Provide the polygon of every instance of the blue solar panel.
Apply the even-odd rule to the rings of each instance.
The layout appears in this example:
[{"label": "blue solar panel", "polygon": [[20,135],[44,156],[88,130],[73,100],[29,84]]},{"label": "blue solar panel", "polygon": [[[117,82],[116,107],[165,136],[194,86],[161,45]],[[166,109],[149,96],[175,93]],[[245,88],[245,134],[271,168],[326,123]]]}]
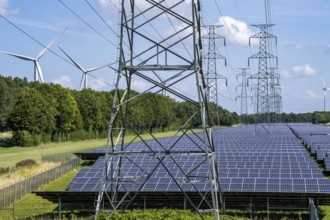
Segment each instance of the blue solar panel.
[{"label": "blue solar panel", "polygon": [[[330,180],[324,179],[323,174],[313,159],[300,143],[287,125],[282,124],[272,126],[272,135],[254,135],[254,125],[227,129],[214,134],[215,146],[218,160],[221,189],[226,192],[267,192],[330,193]],[[209,190],[209,183],[205,182],[208,172],[208,168],[204,162],[206,158],[199,156],[194,157],[181,155],[175,155],[176,165],[171,157],[166,156],[160,160],[141,153],[140,155],[130,157],[130,160],[123,158],[121,170],[121,180],[119,189],[123,191],[130,189],[135,190],[141,189],[146,192],[180,191],[179,186],[186,191],[194,191],[198,190],[205,191]],[[104,157],[100,157],[91,169],[82,169],[68,185],[69,191],[99,191],[98,186],[104,164]],[[149,151],[148,147],[152,146],[154,150],[169,149],[179,137],[161,139],[158,144],[156,141],[147,141],[148,146],[142,143],[131,143],[125,148],[136,151]],[[202,143],[201,138],[192,135],[188,137],[182,137],[178,142],[178,149],[173,149],[173,152],[187,150],[198,150]],[[311,138],[305,127],[299,134],[299,129],[304,126],[290,125],[301,138],[304,134],[303,142],[308,144],[311,149],[317,138]],[[325,152],[327,146],[324,142],[330,139],[322,137],[314,151],[323,150],[326,167],[330,169],[330,159]],[[176,183],[167,171],[168,169],[175,178]],[[111,189],[110,182],[107,189]],[[184,171],[188,177],[183,176]],[[139,179],[133,178],[140,175]]]}]

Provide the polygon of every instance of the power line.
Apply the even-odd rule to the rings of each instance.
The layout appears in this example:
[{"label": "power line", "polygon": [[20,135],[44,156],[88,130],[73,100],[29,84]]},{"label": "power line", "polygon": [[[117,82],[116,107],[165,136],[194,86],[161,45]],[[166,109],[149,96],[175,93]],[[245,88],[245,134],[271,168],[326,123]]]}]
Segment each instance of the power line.
[{"label": "power line", "polygon": [[62,5],[74,15],[85,24],[90,28],[96,33],[109,43],[117,48],[118,46],[107,38],[92,26],[82,18],[76,13],[67,5],[61,0],[58,0]]},{"label": "power line", "polygon": [[88,0],[85,0],[85,1],[88,5],[95,13],[103,22],[116,36],[118,39],[119,37],[119,36],[108,23],[108,22],[105,21],[105,20],[97,11],[90,3]]},{"label": "power line", "polygon": [[[22,33],[35,42],[39,45],[43,47],[44,48],[48,47],[42,43],[31,35],[29,34],[21,28],[11,21],[2,15],[0,14],[1,17],[11,25],[17,29]],[[48,52],[49,51],[62,60],[73,66],[75,65],[73,64],[69,61],[60,55],[50,48],[48,48]],[[102,79],[96,77],[92,75],[91,75],[92,77],[101,81],[105,83],[110,86],[114,86],[106,82]],[[112,65],[118,62],[115,62],[108,65]]]},{"label": "power line", "polygon": [[[0,13],[0,16],[10,24],[21,32],[28,37],[38,44],[44,48],[48,47],[42,43],[35,38],[31,35],[29,34],[21,28],[19,27],[8,19],[2,15]],[[60,55],[54,51],[50,48],[48,50],[61,59],[72,65],[72,63],[64,58]]]},{"label": "power line", "polygon": [[[224,20],[224,25],[226,28],[228,32],[237,44],[238,45],[243,48],[245,47],[239,43],[231,32],[228,26]],[[224,17],[220,9],[220,7],[217,1],[218,0],[214,0],[216,5],[216,7],[218,11],[222,18],[223,17]]]}]

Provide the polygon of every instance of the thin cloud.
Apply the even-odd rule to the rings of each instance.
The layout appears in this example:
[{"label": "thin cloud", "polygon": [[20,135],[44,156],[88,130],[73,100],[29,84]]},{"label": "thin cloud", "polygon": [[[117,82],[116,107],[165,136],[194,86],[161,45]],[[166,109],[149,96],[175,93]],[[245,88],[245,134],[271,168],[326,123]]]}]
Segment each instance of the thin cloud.
[{"label": "thin cloud", "polygon": [[308,90],[304,92],[300,97],[303,99],[307,100],[311,100],[320,99],[321,97],[322,96],[318,96],[315,92],[311,90]]},{"label": "thin cloud", "polygon": [[[11,20],[17,24],[20,24],[26,26],[35,28],[47,30],[59,32],[63,31],[64,28],[60,27],[56,25],[50,25],[50,24],[46,22],[43,22],[27,19],[14,18],[16,19]],[[100,39],[100,37],[93,34],[86,33],[86,31],[77,30],[73,30],[72,27],[65,32],[65,34],[75,35],[74,36],[82,37],[90,39]],[[69,23],[73,24],[75,22],[69,21],[66,22]]]},{"label": "thin cloud", "polygon": [[10,9],[8,8],[9,4],[9,0],[0,0],[0,15],[5,16],[9,15],[12,16],[16,15],[20,12],[19,11],[18,9]]},{"label": "thin cloud", "polygon": [[330,54],[330,44],[328,44],[326,50],[325,49],[325,54]]},{"label": "thin cloud", "polygon": [[53,79],[52,82],[56,84],[58,84],[66,88],[72,88],[73,86],[71,79],[68,75],[65,75],[61,76],[58,78]]},{"label": "thin cloud", "polygon": [[132,89],[137,91],[141,92],[145,90],[147,86],[145,82],[144,81],[140,81],[136,80],[137,81],[133,81],[132,84]]},{"label": "thin cloud", "polygon": [[281,76],[286,79],[291,79],[304,77],[308,77],[315,76],[316,74],[315,68],[314,70],[309,64],[306,64],[302,66],[296,66],[292,67],[290,71],[286,70],[282,71]]},{"label": "thin cloud", "polygon": [[293,50],[301,50],[310,49],[311,47],[310,45],[301,43],[298,43],[294,44],[289,44],[285,47],[288,49]]},{"label": "thin cloud", "polygon": [[100,91],[107,86],[107,85],[102,78],[98,79],[92,79],[89,83],[89,87],[94,90]]}]

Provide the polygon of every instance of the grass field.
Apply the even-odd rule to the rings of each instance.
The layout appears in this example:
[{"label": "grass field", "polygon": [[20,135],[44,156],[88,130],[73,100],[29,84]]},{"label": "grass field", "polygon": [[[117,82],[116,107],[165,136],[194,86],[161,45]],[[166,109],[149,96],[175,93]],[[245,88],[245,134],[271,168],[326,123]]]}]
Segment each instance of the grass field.
[{"label": "grass field", "polygon": [[[61,153],[76,151],[86,150],[105,146],[106,142],[106,139],[98,139],[96,140],[90,140],[75,142],[69,142],[51,143],[41,144],[40,146],[24,147],[0,147],[0,167],[13,167],[18,162],[22,160],[28,159],[32,159],[40,163],[42,155]],[[163,133],[159,133],[155,134],[156,138],[160,138],[172,136],[176,133],[174,132],[165,132]],[[153,138],[149,135],[141,135],[146,139],[150,139]],[[129,137],[127,140],[130,141]]]}]

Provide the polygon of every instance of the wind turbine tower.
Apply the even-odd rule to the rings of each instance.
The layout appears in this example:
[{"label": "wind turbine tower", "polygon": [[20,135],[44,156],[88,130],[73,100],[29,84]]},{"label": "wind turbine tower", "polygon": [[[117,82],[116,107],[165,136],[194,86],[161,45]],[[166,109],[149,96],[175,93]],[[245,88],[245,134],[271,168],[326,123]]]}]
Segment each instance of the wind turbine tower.
[{"label": "wind turbine tower", "polygon": [[63,35],[67,28],[65,28],[61,33],[40,52],[36,58],[26,56],[18,54],[11,53],[3,51],[0,51],[0,53],[6,54],[23,60],[28,61],[32,61],[34,64],[34,81],[39,81],[43,83],[44,83],[44,79],[41,67],[40,68],[39,60],[56,42],[59,38]]},{"label": "wind turbine tower", "polygon": [[326,102],[327,90],[330,90],[330,88],[328,88],[324,80],[322,79],[323,84],[324,88],[323,86],[324,95],[323,93],[324,107],[324,112],[326,112]]},{"label": "wind turbine tower", "polygon": [[109,64],[101,66],[88,69],[87,70],[82,67],[79,63],[72,58],[61,48],[60,49],[72,62],[77,68],[81,70],[83,74],[82,75],[80,86],[80,90],[89,88],[88,87],[88,73],[92,72],[105,67],[109,65]]}]

